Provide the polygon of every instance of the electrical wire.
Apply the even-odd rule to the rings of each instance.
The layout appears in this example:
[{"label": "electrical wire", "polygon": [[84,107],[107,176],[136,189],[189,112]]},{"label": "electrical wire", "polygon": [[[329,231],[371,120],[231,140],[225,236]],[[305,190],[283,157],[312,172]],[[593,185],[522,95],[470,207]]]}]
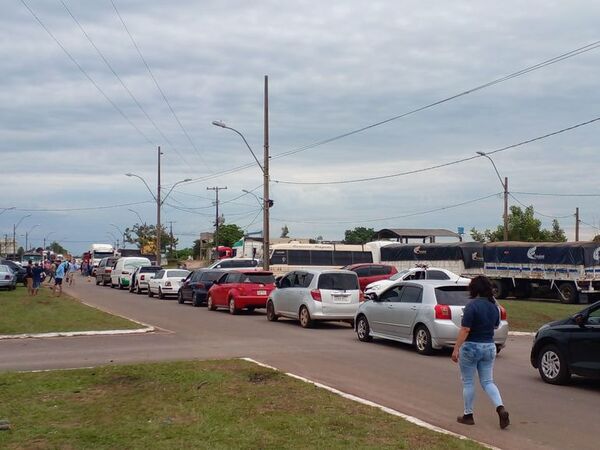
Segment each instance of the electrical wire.
[{"label": "electrical wire", "polygon": [[[461,163],[484,157],[484,155],[477,154],[472,156],[436,165],[414,170],[384,175],[346,180],[309,182],[282,180],[272,180],[274,183],[292,185],[336,185],[372,181],[386,179],[420,173]],[[482,152],[488,155],[498,153],[544,139],[596,122],[600,120],[600,116],[596,118],[583,122],[555,131],[494,150]]]},{"label": "electrical wire", "polygon": [[[549,214],[542,213],[538,211],[534,208],[534,214],[544,217],[559,220],[557,219],[569,218],[574,216],[574,214],[572,214],[561,216],[547,215]],[[527,208],[534,205],[527,205],[522,202],[510,192],[507,194],[512,198],[518,203],[522,206],[526,208]]]},{"label": "electrical wire", "polygon": [[111,205],[90,207],[76,208],[47,208],[37,209],[19,208],[15,208],[15,211],[30,212],[60,212],[83,211],[97,210],[110,209],[131,206],[156,202],[149,200],[147,201],[136,202],[121,204]]},{"label": "electrical wire", "polygon": [[144,65],[158,90],[169,109],[189,143],[205,166],[209,169],[210,172],[214,172],[206,162],[187,131],[180,120],[171,104],[163,90],[160,86],[148,63],[147,62],[135,40],[129,30],[114,1],[115,0],[110,0],[113,7],[119,19]]},{"label": "electrical wire", "polygon": [[19,0],[39,24],[54,41],[58,45],[71,61],[82,73],[88,80],[123,118],[143,137],[145,141],[154,146],[157,146],[153,141],[149,139],[147,135],[137,126],[133,122],[125,113],[104,91],[63,45],[54,35],[24,0]]},{"label": "electrical wire", "polygon": [[582,193],[571,194],[553,193],[544,193],[530,192],[526,192],[512,191],[513,194],[525,195],[538,196],[542,196],[565,197],[600,197],[600,194]]},{"label": "electrical wire", "polygon": [[381,121],[329,138],[295,149],[275,155],[271,159],[275,159],[295,154],[329,143],[354,135],[425,110],[478,91],[542,68],[600,47],[600,41],[596,41],[589,44],[570,51],[534,65],[467,90],[417,108]]},{"label": "electrical wire", "polygon": [[357,223],[379,222],[389,220],[418,216],[446,210],[458,207],[477,202],[501,195],[503,193],[499,192],[474,199],[458,203],[432,209],[395,216],[369,219],[349,219],[330,221],[310,220],[312,221],[297,221],[272,217],[271,220],[284,223],[319,224],[348,224]]}]

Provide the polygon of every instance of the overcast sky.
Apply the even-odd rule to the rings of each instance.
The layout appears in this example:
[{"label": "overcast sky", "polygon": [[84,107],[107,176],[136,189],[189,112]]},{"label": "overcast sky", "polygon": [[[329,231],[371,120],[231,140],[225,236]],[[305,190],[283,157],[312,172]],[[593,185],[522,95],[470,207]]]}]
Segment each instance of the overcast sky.
[{"label": "overcast sky", "polygon": [[[191,1],[113,1],[169,103],[164,100],[109,0],[62,0],[112,68],[107,66],[60,0],[23,0],[72,57],[67,55],[20,0],[6,0],[2,7],[0,51],[0,208],[17,207],[0,214],[0,233],[12,235],[13,225],[29,213],[16,230],[21,246],[27,231],[33,243],[56,239],[72,252],[81,253],[93,242],[111,242],[121,229],[140,221],[132,209],[150,224],[156,221],[156,208],[142,181],[123,175],[133,171],[156,189],[156,145],[162,147],[162,182],[167,191],[174,182],[191,177],[195,182],[177,186],[163,207],[163,222],[171,221],[181,246],[189,246],[201,231],[211,231],[214,218],[214,193],[206,187],[227,186],[220,194],[225,220],[253,232],[263,229],[258,200],[241,192],[244,188],[262,196],[262,174],[238,134],[210,125],[217,119],[242,132],[261,161],[263,152],[263,76],[269,75],[270,147],[273,156],[374,124],[453,95],[597,41],[600,3],[579,1],[506,1],[502,2],[442,1]],[[420,169],[498,149],[599,117],[600,97],[598,86],[599,48],[400,119],[271,162],[272,234],[277,235],[286,223],[292,236],[343,239],[345,229],[356,227],[494,228],[502,219],[502,186],[489,160],[478,158],[444,168],[380,180],[336,185],[296,185],[277,182],[322,182],[374,177]],[[493,155],[501,177],[509,176],[510,204],[532,204],[546,228],[556,216],[570,239],[574,239],[574,207],[580,206],[583,238],[593,237],[599,224],[598,196],[569,197],[564,194],[600,194],[597,171],[600,161],[598,139],[599,122]],[[487,199],[426,214],[412,214],[464,203],[490,195]],[[248,164],[244,170],[226,172]]]}]

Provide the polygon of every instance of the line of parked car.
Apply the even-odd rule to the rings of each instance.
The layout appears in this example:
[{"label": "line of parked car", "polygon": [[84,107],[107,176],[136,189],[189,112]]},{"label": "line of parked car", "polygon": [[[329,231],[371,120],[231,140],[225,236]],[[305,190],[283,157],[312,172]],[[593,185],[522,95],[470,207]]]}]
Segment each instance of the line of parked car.
[{"label": "line of parked car", "polygon": [[[292,271],[276,279],[272,272],[259,270],[256,260],[219,261],[211,266],[191,271],[180,269],[164,269],[153,265],[145,258],[130,257],[101,263],[96,274],[96,284],[110,285],[139,294],[146,292],[149,297],[176,297],[180,304],[189,302],[194,306],[206,305],[209,310],[226,309],[231,314],[265,308],[267,320],[273,322],[281,318],[297,320],[302,327],[309,328],[319,321],[342,321],[350,323],[360,341],[368,342],[376,338],[396,341],[412,345],[419,354],[429,355],[438,349],[453,347],[460,329],[463,310],[470,300],[468,286],[470,280],[443,269],[419,267],[399,272],[391,266],[376,264],[361,264],[339,269],[312,269]],[[559,384],[567,382],[571,374],[600,377],[600,301],[572,317],[543,326],[536,335],[531,353],[531,364],[539,370],[541,378],[548,383]],[[500,305],[501,317],[500,326],[495,330],[494,339],[498,353],[505,346],[509,327],[505,309]]]}]

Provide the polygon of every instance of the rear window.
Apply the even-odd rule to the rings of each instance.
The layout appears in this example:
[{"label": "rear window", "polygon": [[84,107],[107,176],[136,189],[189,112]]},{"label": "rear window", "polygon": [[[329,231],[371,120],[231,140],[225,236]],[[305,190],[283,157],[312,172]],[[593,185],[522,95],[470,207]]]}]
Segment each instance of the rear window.
[{"label": "rear window", "polygon": [[242,282],[247,283],[252,283],[267,284],[274,283],[275,279],[273,275],[271,274],[245,274],[242,279]]},{"label": "rear window", "polygon": [[167,277],[178,278],[186,278],[189,273],[189,271],[185,270],[171,270],[167,272]]},{"label": "rear window", "polygon": [[223,271],[212,271],[210,272],[202,272],[201,275],[200,280],[207,281],[214,281],[218,279],[223,275]]},{"label": "rear window", "polygon": [[435,288],[435,293],[436,299],[438,304],[449,305],[466,305],[472,300],[469,296],[468,286],[445,286],[443,287]]},{"label": "rear window", "polygon": [[143,266],[140,268],[140,272],[144,272],[144,273],[148,272],[151,273],[155,273],[162,269],[161,268],[157,266]]},{"label": "rear window", "polygon": [[359,285],[358,280],[356,274],[339,273],[325,273],[320,275],[318,282],[318,289],[335,290],[355,290],[359,289]]}]

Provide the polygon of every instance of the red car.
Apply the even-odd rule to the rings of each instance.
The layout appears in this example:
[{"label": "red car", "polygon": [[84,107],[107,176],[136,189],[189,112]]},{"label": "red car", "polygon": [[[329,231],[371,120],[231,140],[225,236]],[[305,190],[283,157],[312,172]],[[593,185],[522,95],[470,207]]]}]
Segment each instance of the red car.
[{"label": "red car", "polygon": [[207,306],[209,310],[215,310],[220,307],[227,308],[231,314],[236,314],[242,309],[247,309],[252,312],[255,308],[265,308],[267,299],[270,293],[275,287],[275,279],[272,272],[265,271],[245,270],[239,271],[227,271],[215,282],[209,290],[207,296]]},{"label": "red car", "polygon": [[358,275],[360,288],[363,292],[367,285],[373,282],[390,278],[393,275],[397,273],[397,269],[393,266],[380,264],[365,263],[363,264],[355,264],[344,267],[344,269],[353,271]]}]

